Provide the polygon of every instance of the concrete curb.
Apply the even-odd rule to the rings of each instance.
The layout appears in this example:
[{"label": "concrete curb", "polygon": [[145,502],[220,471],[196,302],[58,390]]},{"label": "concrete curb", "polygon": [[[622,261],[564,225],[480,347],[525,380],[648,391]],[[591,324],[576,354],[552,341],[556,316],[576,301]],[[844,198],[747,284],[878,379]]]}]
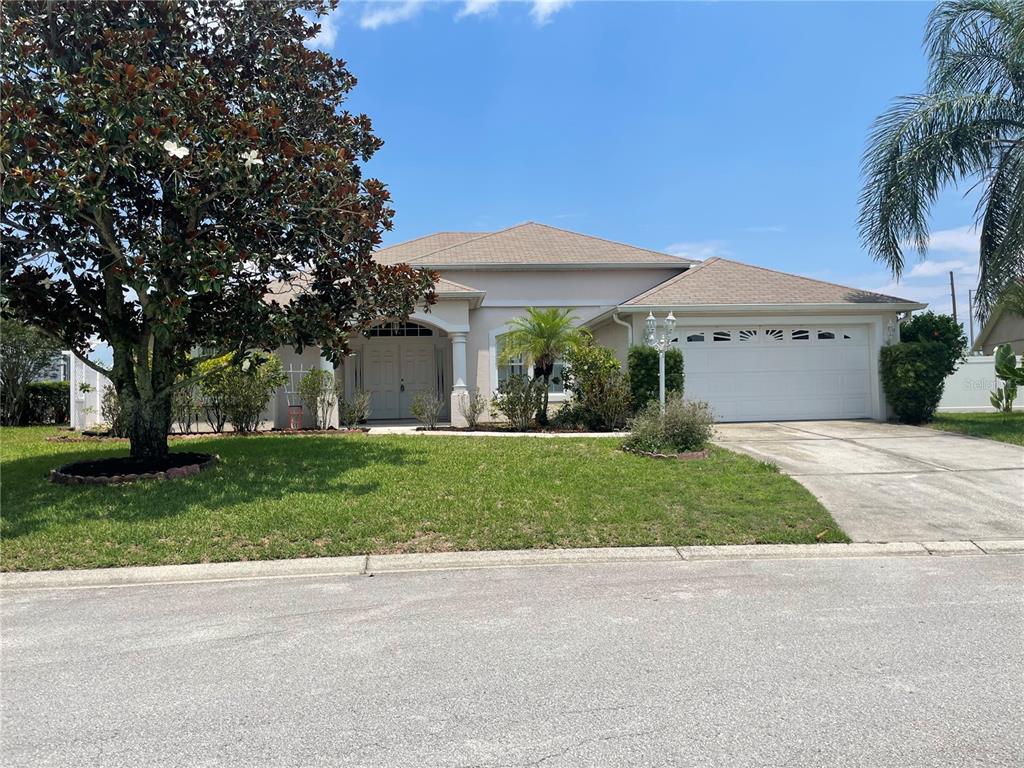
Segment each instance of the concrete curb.
[{"label": "concrete curb", "polygon": [[0,590],[102,588],[325,576],[350,576],[422,571],[546,566],[596,563],[693,562],[703,561],[856,558],[922,556],[975,556],[1024,554],[1024,540],[989,540],[983,541],[894,542],[882,543],[745,545],[552,549],[353,556],[260,561],[56,571],[0,573]]}]

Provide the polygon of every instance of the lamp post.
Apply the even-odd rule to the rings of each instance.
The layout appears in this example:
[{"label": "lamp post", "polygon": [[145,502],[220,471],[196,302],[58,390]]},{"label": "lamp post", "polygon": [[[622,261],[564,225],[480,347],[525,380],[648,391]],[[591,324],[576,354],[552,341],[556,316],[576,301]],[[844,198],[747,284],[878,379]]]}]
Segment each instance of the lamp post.
[{"label": "lamp post", "polygon": [[658,321],[651,311],[646,319],[646,341],[648,345],[655,348],[659,353],[659,401],[662,414],[665,410],[665,354],[672,345],[676,319],[671,311],[663,321],[661,336],[657,335]]}]

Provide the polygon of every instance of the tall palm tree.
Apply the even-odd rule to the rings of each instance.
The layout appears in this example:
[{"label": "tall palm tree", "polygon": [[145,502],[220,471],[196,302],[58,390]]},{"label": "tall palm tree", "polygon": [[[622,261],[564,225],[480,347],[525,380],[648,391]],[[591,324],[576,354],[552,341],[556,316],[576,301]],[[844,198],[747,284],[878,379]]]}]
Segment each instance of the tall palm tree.
[{"label": "tall palm tree", "polygon": [[499,363],[504,364],[521,359],[524,365],[531,365],[534,378],[543,381],[543,403],[537,413],[537,422],[543,425],[548,423],[549,388],[556,361],[586,337],[586,332],[576,327],[577,318],[571,311],[554,308],[540,309],[528,307],[525,316],[515,318],[509,323],[511,330],[503,336]]},{"label": "tall palm tree", "polygon": [[929,16],[925,42],[930,68],[925,93],[902,98],[875,122],[863,163],[864,184],[860,199],[859,227],[863,242],[876,259],[887,264],[898,279],[905,268],[904,247],[913,247],[924,257],[929,243],[928,211],[943,187],[965,181],[982,190],[975,217],[980,230],[980,271],[978,289],[978,315],[983,321],[1007,286],[1024,275],[1024,0],[952,0],[939,3]]}]

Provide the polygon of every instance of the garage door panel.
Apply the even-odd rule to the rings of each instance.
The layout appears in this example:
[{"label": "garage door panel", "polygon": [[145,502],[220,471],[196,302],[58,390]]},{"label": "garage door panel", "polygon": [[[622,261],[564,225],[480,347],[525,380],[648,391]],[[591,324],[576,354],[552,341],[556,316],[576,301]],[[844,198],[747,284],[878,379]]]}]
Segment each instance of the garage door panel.
[{"label": "garage door panel", "polygon": [[871,416],[871,384],[867,326],[787,326],[762,324],[682,330],[679,345],[684,351],[687,398],[709,401],[719,421],[843,418]]}]

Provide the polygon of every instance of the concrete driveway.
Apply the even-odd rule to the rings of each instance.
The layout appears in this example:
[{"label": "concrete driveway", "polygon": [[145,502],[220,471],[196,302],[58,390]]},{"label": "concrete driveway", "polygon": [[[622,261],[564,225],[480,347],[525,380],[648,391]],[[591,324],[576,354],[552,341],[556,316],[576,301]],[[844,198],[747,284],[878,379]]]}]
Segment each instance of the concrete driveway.
[{"label": "concrete driveway", "polygon": [[773,462],[815,494],[853,540],[874,542],[1000,538],[1018,538],[1024,534],[1024,448],[925,428],[865,421],[819,421],[803,422],[720,424],[716,441],[724,447]]}]

